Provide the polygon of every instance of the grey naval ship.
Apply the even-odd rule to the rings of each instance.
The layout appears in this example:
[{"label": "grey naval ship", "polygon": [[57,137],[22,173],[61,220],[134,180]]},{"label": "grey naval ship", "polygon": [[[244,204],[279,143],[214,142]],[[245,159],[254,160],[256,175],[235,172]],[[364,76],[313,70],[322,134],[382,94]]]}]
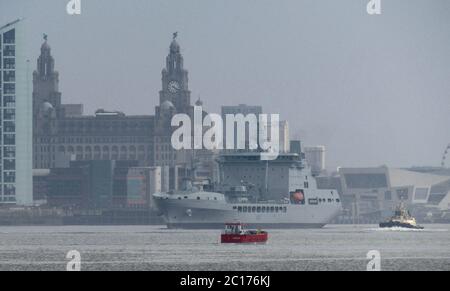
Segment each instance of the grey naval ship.
[{"label": "grey naval ship", "polygon": [[156,207],[167,223],[168,228],[197,229],[222,229],[225,223],[239,221],[252,228],[321,228],[337,216],[341,210],[341,201],[336,190],[317,189],[316,179],[312,176],[310,168],[304,161],[302,154],[290,153],[280,154],[276,160],[263,160],[258,152],[222,154],[218,158],[220,183],[212,190],[205,190],[188,181],[183,190],[160,193],[155,193],[153,196]]}]

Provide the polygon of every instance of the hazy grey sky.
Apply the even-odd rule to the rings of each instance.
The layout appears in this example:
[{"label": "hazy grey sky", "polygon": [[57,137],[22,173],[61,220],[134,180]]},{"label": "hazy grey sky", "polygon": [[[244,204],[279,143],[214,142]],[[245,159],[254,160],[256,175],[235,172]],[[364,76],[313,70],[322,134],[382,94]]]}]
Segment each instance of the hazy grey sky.
[{"label": "hazy grey sky", "polygon": [[43,32],[47,33],[60,77],[60,88],[65,103],[84,103],[88,114],[100,108],[121,110],[128,114],[153,114],[161,84],[161,73],[173,31],[177,31],[189,76],[193,101],[200,95],[208,112],[220,112],[220,106],[242,103],[262,105],[266,113],[278,113],[290,122],[291,136],[300,137],[306,145],[322,144],[326,146],[328,167],[345,166],[375,166],[385,164],[391,166],[438,165],[443,151],[450,139],[450,0],[382,0],[382,16],[371,16],[366,13],[367,0],[157,0],[82,0],[82,16],[68,16],[64,10],[68,0],[0,0],[0,23],[5,23],[19,17],[26,17],[31,25],[30,45],[33,52],[33,62],[38,55]]}]

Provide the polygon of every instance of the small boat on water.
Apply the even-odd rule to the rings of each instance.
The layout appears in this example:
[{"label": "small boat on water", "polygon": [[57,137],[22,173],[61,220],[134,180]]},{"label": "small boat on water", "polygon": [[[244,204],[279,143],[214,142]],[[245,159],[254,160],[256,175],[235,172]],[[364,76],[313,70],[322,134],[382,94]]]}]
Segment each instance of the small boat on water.
[{"label": "small boat on water", "polygon": [[415,218],[411,216],[410,212],[403,206],[403,202],[401,204],[397,206],[394,215],[388,220],[379,224],[380,229],[381,228],[388,228],[397,227],[413,229],[422,229],[425,227],[418,225],[417,224]]},{"label": "small boat on water", "polygon": [[246,230],[243,224],[239,222],[234,223],[226,223],[225,228],[221,235],[221,243],[265,243],[268,239],[268,234],[266,231],[256,230]]}]

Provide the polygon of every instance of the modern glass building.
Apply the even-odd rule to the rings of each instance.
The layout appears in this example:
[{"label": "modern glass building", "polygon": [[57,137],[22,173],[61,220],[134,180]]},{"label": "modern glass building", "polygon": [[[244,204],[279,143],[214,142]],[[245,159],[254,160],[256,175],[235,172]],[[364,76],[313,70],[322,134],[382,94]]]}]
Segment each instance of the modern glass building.
[{"label": "modern glass building", "polygon": [[31,82],[29,64],[27,57],[24,32],[23,27],[24,21],[20,19],[0,27],[0,151],[0,204],[32,205],[33,201],[32,188],[32,115]]}]

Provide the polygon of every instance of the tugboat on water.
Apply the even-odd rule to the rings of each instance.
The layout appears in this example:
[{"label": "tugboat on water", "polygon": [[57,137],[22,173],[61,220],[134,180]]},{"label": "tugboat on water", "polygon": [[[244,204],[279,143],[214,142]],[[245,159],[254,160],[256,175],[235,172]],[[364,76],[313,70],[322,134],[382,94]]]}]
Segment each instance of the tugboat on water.
[{"label": "tugboat on water", "polygon": [[411,216],[411,215],[407,209],[403,206],[403,202],[401,204],[397,206],[394,215],[388,220],[379,224],[380,229],[381,228],[388,228],[397,227],[413,229],[421,229],[425,228],[417,224],[415,218]]},{"label": "tugboat on water", "polygon": [[221,243],[265,243],[268,239],[268,233],[264,231],[258,230],[245,230],[244,225],[239,222],[234,223],[225,223],[225,229],[221,235]]}]

